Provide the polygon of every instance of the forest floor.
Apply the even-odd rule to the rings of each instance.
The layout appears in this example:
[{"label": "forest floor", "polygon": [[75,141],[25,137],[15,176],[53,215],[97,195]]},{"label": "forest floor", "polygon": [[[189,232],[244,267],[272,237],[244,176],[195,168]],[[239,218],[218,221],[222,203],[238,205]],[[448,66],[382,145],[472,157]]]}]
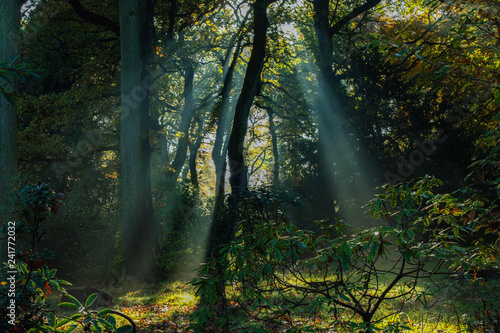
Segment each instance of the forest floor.
[{"label": "forest floor", "polygon": [[[418,299],[413,299],[403,304],[395,302],[381,309],[380,316],[384,316],[394,309],[398,309],[395,314],[384,319],[381,326],[388,328],[397,322],[406,326],[408,332],[487,332],[495,333],[500,332],[500,279],[496,277],[465,288],[455,288],[451,286],[434,294]],[[159,333],[194,332],[190,327],[190,316],[197,307],[198,300],[193,287],[189,283],[180,281],[155,284],[143,284],[128,281],[116,286],[111,290],[105,290],[111,293],[114,299],[112,308],[120,311],[132,318],[137,325],[139,333]],[[328,325],[332,316],[325,311],[314,316],[305,316],[298,312],[277,321],[256,324],[266,332],[274,333],[283,332],[301,332],[290,329],[293,327],[297,328],[314,327],[308,332],[350,332],[350,330],[337,327],[333,328]],[[219,332],[218,328],[210,321],[203,327],[208,332]],[[237,305],[229,303],[235,309]]]}]

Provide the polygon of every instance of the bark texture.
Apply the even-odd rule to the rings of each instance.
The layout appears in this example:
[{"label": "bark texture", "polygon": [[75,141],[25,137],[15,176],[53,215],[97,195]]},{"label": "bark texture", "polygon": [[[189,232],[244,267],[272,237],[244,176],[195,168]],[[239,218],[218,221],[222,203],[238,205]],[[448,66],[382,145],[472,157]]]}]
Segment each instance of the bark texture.
[{"label": "bark texture", "polygon": [[[3,225],[9,218],[8,197],[13,177],[17,176],[17,114],[16,109],[9,104],[4,98],[0,96],[0,223]],[[18,54],[18,45],[21,39],[20,24],[20,14],[21,2],[16,0],[0,1],[0,59],[10,59],[14,57]],[[15,91],[15,83],[11,84],[0,79],[0,85],[8,91]],[[6,247],[2,246],[0,250],[0,259],[5,260],[4,256]]]},{"label": "bark texture", "polygon": [[142,29],[147,29],[147,6],[141,0],[120,0],[121,66],[121,122],[120,126],[121,162],[122,218],[125,246],[125,265],[126,275],[132,278],[147,280],[151,278],[155,271],[153,249],[155,245],[154,238],[150,183],[149,174],[149,103],[148,99],[150,87],[143,82],[144,70],[147,66],[147,58],[149,42],[145,39],[149,34]]}]

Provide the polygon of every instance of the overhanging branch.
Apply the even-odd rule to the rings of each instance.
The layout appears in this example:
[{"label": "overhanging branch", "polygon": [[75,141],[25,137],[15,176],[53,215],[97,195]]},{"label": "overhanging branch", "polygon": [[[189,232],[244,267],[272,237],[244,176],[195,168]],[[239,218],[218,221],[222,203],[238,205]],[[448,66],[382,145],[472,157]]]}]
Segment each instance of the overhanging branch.
[{"label": "overhanging branch", "polygon": [[110,30],[116,35],[119,36],[120,34],[120,29],[118,24],[110,19],[106,17],[99,14],[94,13],[84,8],[80,1],[81,0],[58,0],[60,1],[69,3],[73,8],[76,14],[81,18],[86,21],[100,25],[106,27]]},{"label": "overhanging branch", "polygon": [[333,25],[330,27],[330,31],[331,35],[332,36],[336,34],[351,20],[361,14],[369,10],[377,5],[382,1],[380,0],[366,0],[368,1],[364,4],[360,6],[353,9],[353,10],[343,17]]}]

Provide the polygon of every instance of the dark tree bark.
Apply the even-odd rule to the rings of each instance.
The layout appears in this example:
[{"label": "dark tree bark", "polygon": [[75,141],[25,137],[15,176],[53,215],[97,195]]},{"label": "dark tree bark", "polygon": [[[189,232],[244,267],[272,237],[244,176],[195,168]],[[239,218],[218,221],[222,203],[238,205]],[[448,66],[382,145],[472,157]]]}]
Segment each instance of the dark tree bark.
[{"label": "dark tree bark", "polygon": [[149,161],[150,156],[149,143],[149,87],[144,80],[144,71],[148,64],[149,47],[150,43],[146,38],[151,35],[149,31],[147,10],[152,6],[145,5],[143,1],[137,0],[120,0],[121,63],[121,126],[120,130],[121,154],[122,221],[124,230],[125,250],[125,270],[127,276],[144,280],[149,279],[156,273],[153,249],[156,245],[152,213]]},{"label": "dark tree bark", "polygon": [[189,158],[189,165],[190,177],[192,185],[198,190],[199,189],[199,185],[197,167],[196,160],[198,152],[203,140],[203,126],[204,120],[198,117],[197,122],[198,126],[196,136],[196,141],[195,141],[189,145],[189,149],[190,153]]},{"label": "dark tree bark", "polygon": [[[8,197],[13,177],[17,176],[17,114],[16,109],[0,96],[0,225],[3,226],[9,218]],[[0,58],[1,60],[14,58],[18,53],[18,44],[21,38],[20,26],[21,16],[20,11],[22,2],[16,0],[0,1]],[[0,84],[8,91],[15,91],[15,82],[11,85],[0,79]],[[4,255],[6,248],[1,241],[0,258],[2,262],[5,261]]]},{"label": "dark tree bark", "polygon": [[[248,16],[248,14],[242,22],[238,31],[233,37],[223,61],[223,84],[221,90],[221,98],[215,109],[215,116],[217,116],[217,126],[215,142],[212,152],[212,158],[214,162],[216,173],[215,202],[213,215],[206,254],[207,256],[206,261],[212,259],[212,254],[219,245],[218,236],[224,229],[226,225],[224,217],[225,208],[224,204],[225,196],[225,176],[227,168],[226,158],[227,152],[228,141],[227,137],[231,129],[231,122],[235,110],[230,107],[230,94],[232,90],[234,72],[241,49],[243,39],[242,30]],[[231,62],[229,65],[230,55],[235,43],[236,45]],[[236,38],[238,39],[236,44]]]},{"label": "dark tree bark", "polygon": [[[223,83],[220,95],[221,97],[220,101],[216,107],[215,114],[217,118],[217,125],[216,136],[212,153],[212,157],[216,171],[216,183],[215,194],[219,201],[224,199],[225,175],[227,168],[226,160],[228,140],[226,137],[231,129],[231,121],[234,116],[234,110],[230,106],[230,94],[232,90],[235,67],[242,48],[243,35],[242,32],[247,21],[248,17],[248,12],[242,21],[238,30],[233,36],[229,44],[229,46],[223,61]],[[236,45],[231,62],[229,64],[231,52],[236,43]]]},{"label": "dark tree bark", "polygon": [[249,112],[258,89],[258,86],[265,59],[267,40],[267,31],[269,24],[267,16],[267,8],[275,0],[256,0],[253,5],[254,15],[253,27],[254,31],[253,45],[251,55],[248,63],[241,93],[236,104],[232,130],[229,138],[228,147],[228,154],[231,190],[232,194],[237,196],[248,187],[248,168],[245,163],[243,151],[244,140],[247,132]]},{"label": "dark tree bark", "polygon": [[59,0],[61,1],[68,2],[73,8],[73,9],[78,16],[84,20],[99,25],[106,27],[119,37],[120,34],[120,25],[108,18],[98,14],[92,12],[88,10],[81,4],[80,0]]},{"label": "dark tree bark", "polygon": [[[248,126],[248,120],[250,108],[257,93],[266,53],[267,35],[267,31],[269,24],[267,16],[267,8],[275,0],[256,0],[253,5],[253,28],[254,34],[252,50],[246,71],[242,89],[236,104],[232,128],[229,138],[228,145],[228,153],[230,177],[231,193],[234,198],[230,200],[232,206],[229,210],[234,212],[238,204],[239,198],[242,192],[247,188],[248,182],[248,169],[245,163],[243,152],[243,146]],[[207,253],[208,258],[218,258],[220,246],[228,243],[233,236],[234,232],[234,216],[226,219],[221,216],[214,216],[214,220],[210,232]],[[223,202],[216,202],[216,210],[218,205],[223,206]]]}]

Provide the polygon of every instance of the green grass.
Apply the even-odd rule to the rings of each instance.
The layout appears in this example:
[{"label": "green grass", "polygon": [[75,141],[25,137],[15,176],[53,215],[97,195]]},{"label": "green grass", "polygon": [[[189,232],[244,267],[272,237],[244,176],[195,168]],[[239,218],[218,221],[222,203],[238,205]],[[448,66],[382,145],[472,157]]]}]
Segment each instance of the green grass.
[{"label": "green grass", "polygon": [[[500,324],[500,287],[500,280],[491,279],[487,281],[470,283],[454,284],[449,283],[447,287],[440,290],[429,288],[430,294],[419,299],[413,298],[403,303],[398,300],[388,301],[380,309],[376,318],[386,317],[378,326],[389,331],[391,326],[398,323],[408,327],[410,332],[497,332]],[[120,287],[114,289],[114,301],[112,308],[120,311],[133,318],[142,333],[157,332],[189,332],[189,315],[196,309],[198,300],[194,293],[193,287],[183,281],[149,285],[136,282],[123,282]],[[348,311],[340,311],[337,318],[345,321],[345,325],[330,326],[334,316],[329,308],[325,306],[313,313],[301,308],[294,309],[290,314],[273,321],[266,322],[248,321],[244,327],[262,328],[267,332],[292,332],[291,328],[312,327],[314,332],[355,332],[347,327],[349,321],[360,322],[361,320]],[[244,320],[237,303],[229,302],[229,312],[232,317],[232,325],[236,326]],[[427,282],[423,280],[417,289],[421,292],[425,290]],[[59,295],[50,299],[51,304],[57,304]],[[228,294],[234,293],[235,289],[229,288]],[[242,328],[234,328],[233,332],[239,332]],[[209,321],[205,327],[210,327],[213,321]],[[71,311],[63,311],[62,314],[68,315]],[[125,324],[123,320],[118,321]]]}]

